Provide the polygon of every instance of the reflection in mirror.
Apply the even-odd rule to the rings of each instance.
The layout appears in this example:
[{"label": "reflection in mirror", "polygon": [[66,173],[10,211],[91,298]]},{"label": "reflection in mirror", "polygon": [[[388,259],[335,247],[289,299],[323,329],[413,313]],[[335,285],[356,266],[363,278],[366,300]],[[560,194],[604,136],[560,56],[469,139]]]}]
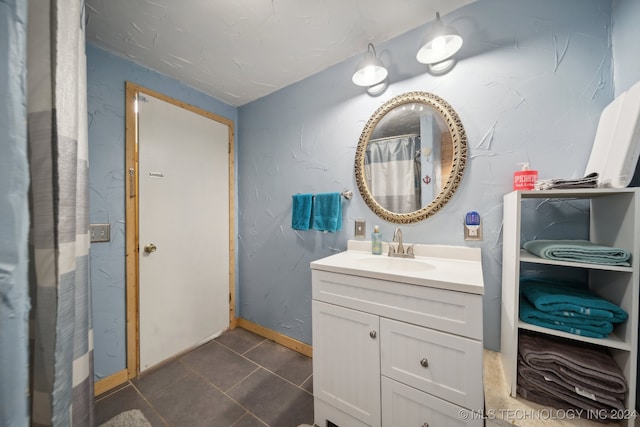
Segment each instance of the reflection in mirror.
[{"label": "reflection in mirror", "polygon": [[360,140],[356,157],[356,177],[360,191],[370,208],[381,217],[391,222],[402,223],[416,222],[433,214],[447,202],[459,184],[466,158],[466,137],[461,123],[455,111],[442,99],[432,94],[423,92],[412,92],[392,99],[379,108],[366,125]]},{"label": "reflection in mirror", "polygon": [[366,149],[365,164],[365,174],[367,185],[374,199],[383,207],[391,212],[407,213],[416,211],[429,204],[442,189],[442,176],[448,176],[451,170],[452,154],[452,143],[448,128],[439,114],[429,106],[417,103],[409,103],[390,110],[379,122],[374,129]]}]

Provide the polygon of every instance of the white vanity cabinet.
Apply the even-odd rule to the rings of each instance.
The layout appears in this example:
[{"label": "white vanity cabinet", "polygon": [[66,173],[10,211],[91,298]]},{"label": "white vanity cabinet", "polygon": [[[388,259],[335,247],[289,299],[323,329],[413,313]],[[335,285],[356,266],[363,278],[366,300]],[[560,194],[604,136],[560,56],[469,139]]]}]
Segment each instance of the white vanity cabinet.
[{"label": "white vanity cabinet", "polygon": [[379,274],[366,272],[370,277],[359,276],[356,266],[340,272],[320,260],[312,263],[313,359],[315,422],[319,427],[408,426],[482,426],[481,414],[484,400],[482,374],[482,286],[477,286],[474,293],[398,281],[378,278]]},{"label": "white vanity cabinet", "polygon": [[[618,365],[625,376],[629,390],[624,400],[625,407],[632,412],[636,406],[636,390],[640,264],[640,191],[634,188],[618,189],[594,189],[538,191],[515,191],[504,196],[503,259],[501,330],[501,354],[505,377],[512,397],[517,395],[517,379],[518,340],[521,331],[532,331],[539,334],[558,337],[577,342],[594,344],[606,350]],[[629,314],[628,320],[615,326],[613,333],[608,338],[590,338],[533,325],[519,320],[519,279],[523,270],[539,270],[552,266],[558,274],[572,275],[581,274],[587,277],[589,288],[602,297],[618,305]],[[560,212],[559,203],[581,203],[587,207],[589,240],[599,244],[626,249],[632,254],[631,266],[626,267],[559,261],[543,259],[529,253],[521,248],[525,241],[534,237],[541,230],[531,229],[535,211],[554,199],[557,203],[554,212]],[[544,230],[544,239],[554,238],[554,229]],[[571,227],[571,221],[559,222],[564,229]],[[583,238],[583,236],[571,236],[566,238]],[[527,199],[531,205],[527,208]]]}]

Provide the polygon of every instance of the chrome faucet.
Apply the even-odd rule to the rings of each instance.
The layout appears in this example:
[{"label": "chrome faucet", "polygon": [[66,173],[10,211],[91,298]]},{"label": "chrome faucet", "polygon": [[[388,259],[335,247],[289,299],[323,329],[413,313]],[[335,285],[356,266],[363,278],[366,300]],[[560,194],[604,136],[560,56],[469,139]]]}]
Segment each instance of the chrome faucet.
[{"label": "chrome faucet", "polygon": [[398,243],[397,249],[396,252],[399,253],[404,253],[404,249],[402,239],[402,232],[400,228],[399,227],[395,229],[393,237],[393,241]]},{"label": "chrome faucet", "polygon": [[403,243],[403,238],[401,229],[399,227],[395,229],[393,237],[393,242],[399,243],[395,249],[391,243],[388,245],[389,249],[388,256],[393,257],[414,258],[413,245],[410,246],[405,250]]}]

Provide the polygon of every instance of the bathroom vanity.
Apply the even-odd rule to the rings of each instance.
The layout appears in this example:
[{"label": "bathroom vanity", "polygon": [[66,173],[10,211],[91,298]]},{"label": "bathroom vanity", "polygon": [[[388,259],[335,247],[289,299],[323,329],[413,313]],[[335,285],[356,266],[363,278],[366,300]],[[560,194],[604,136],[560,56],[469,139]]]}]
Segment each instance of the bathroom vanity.
[{"label": "bathroom vanity", "polygon": [[484,290],[480,249],[438,245],[413,245],[414,259],[387,257],[388,245],[384,244],[383,255],[371,255],[371,242],[349,240],[347,251],[312,262],[313,363],[315,424],[321,427],[405,426],[482,425],[483,393],[482,297]]}]

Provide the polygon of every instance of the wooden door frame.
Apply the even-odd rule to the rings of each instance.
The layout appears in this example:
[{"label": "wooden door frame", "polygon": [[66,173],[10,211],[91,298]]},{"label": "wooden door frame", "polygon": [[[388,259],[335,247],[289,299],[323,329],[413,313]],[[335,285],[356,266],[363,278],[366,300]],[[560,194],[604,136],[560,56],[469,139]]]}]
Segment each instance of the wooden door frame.
[{"label": "wooden door frame", "polygon": [[138,131],[137,114],[135,110],[135,102],[138,94],[145,94],[157,98],[228,126],[229,130],[228,152],[229,174],[229,318],[230,328],[234,328],[237,323],[235,312],[235,254],[234,197],[235,171],[234,164],[234,124],[232,120],[225,118],[165,95],[127,81],[125,92],[125,201],[126,269],[126,307],[127,375],[129,379],[137,377],[140,371],[139,336],[139,268],[138,175],[138,143],[137,139]]}]

